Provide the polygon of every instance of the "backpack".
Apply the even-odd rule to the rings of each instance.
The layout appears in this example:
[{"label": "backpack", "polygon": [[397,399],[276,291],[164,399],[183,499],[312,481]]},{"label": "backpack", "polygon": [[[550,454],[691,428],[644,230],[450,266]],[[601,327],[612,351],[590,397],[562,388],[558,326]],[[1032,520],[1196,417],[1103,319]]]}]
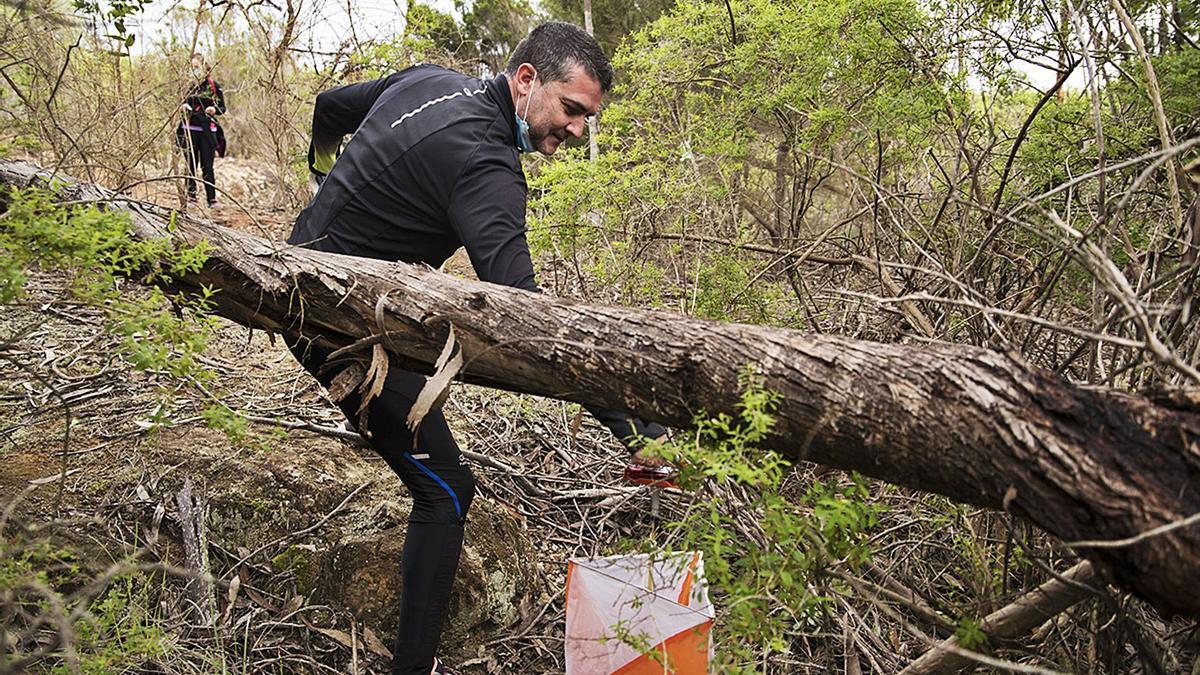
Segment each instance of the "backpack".
[{"label": "backpack", "polygon": [[227,147],[226,138],[223,128],[221,127],[214,121],[210,123],[210,130],[215,134],[215,146],[216,154],[223,158],[226,156]]}]

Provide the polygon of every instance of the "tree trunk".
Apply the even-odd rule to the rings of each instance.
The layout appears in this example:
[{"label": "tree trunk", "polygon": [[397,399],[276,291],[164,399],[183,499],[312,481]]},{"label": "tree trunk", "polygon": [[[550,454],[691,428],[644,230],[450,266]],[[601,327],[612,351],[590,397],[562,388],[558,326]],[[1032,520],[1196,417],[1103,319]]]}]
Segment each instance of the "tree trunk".
[{"label": "tree trunk", "polygon": [[[671,313],[586,304],[444,275],[423,267],[318,253],[181,217],[168,235],[164,210],[117,202],[132,213],[136,237],[174,237],[179,244],[208,240],[212,256],[200,273],[177,280],[183,290],[215,286],[219,313],[243,324],[291,335],[300,333],[337,348],[377,335],[396,365],[429,373],[452,325],[465,358],[462,379],[498,388],[632,410],[646,418],[687,427],[696,413],[732,412],[739,399],[739,373],[752,365],[780,399],[769,447],[791,456],[1024,516],[1065,541],[1122,539],[1200,513],[1200,405],[1193,396],[1156,401],[1122,392],[1079,387],[1012,354],[953,344],[893,345],[765,327],[703,321]],[[1149,601],[1165,614],[1200,615],[1200,528],[1193,523],[1120,545],[1090,545],[1079,550],[1109,579]],[[37,168],[2,160],[0,183],[28,185]],[[110,192],[75,183],[60,191],[64,199],[111,199]]]},{"label": "tree trunk", "polygon": [[[599,152],[598,143],[598,113],[588,117],[588,137],[589,157],[590,161],[594,162],[598,161]],[[593,23],[593,17],[591,0],[584,0],[583,11],[584,9],[585,29],[589,36],[594,36]]]}]

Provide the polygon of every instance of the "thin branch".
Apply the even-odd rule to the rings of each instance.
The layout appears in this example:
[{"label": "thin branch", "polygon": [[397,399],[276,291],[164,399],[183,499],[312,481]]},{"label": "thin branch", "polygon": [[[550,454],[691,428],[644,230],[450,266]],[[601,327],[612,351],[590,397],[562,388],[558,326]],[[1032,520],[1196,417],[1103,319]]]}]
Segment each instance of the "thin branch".
[{"label": "thin branch", "polygon": [[1084,540],[1064,543],[1067,546],[1073,548],[1105,548],[1109,549],[1126,547],[1134,545],[1154,537],[1185,527],[1200,523],[1200,511],[1188,517],[1147,530],[1137,535],[1123,539],[1115,540]]}]

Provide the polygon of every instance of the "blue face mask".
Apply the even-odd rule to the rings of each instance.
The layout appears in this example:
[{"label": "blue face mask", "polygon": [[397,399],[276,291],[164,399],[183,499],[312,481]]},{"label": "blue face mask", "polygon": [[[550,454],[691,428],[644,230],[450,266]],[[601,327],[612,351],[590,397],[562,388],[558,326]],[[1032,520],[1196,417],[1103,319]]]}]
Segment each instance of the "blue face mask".
[{"label": "blue face mask", "polygon": [[[513,111],[517,127],[517,146],[520,152],[525,153],[534,152],[536,149],[531,138],[529,125],[525,118]],[[527,98],[525,116],[527,117],[532,97],[532,90]],[[535,72],[534,85],[536,85],[537,76]]]},{"label": "blue face mask", "polygon": [[514,116],[517,124],[517,146],[520,152],[525,153],[536,151],[529,133],[529,126],[526,120],[514,112]]}]

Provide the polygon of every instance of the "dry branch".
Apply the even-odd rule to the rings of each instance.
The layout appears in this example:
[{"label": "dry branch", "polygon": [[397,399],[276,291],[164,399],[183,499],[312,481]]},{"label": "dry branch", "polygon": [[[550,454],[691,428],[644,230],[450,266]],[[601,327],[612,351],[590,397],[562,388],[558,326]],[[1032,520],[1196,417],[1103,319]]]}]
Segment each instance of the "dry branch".
[{"label": "dry branch", "polygon": [[190,479],[185,479],[183,487],[176,495],[182,544],[184,549],[186,568],[194,572],[195,577],[188,581],[187,591],[197,622],[204,626],[211,626],[216,615],[216,603],[211,581],[211,572],[208,555],[207,528],[207,505],[201,497],[193,494]]},{"label": "dry branch", "polygon": [[[243,324],[292,336],[302,334],[330,348],[383,343],[394,365],[430,373],[452,324],[464,357],[463,380],[511,390],[636,411],[647,418],[686,427],[697,412],[731,412],[740,398],[739,373],[753,363],[766,387],[781,394],[771,446],[785,454],[979,505],[1008,509],[1067,541],[1125,539],[1200,512],[1200,413],[1116,391],[1079,387],[1012,354],[953,344],[914,346],[884,344],[764,327],[702,321],[674,314],[585,304],[447,276],[422,267],[318,253],[181,217],[168,234],[166,210],[125,202],[113,202],[131,213],[136,237],[173,237],[179,244],[208,240],[212,257],[201,272],[176,281],[180,290],[216,287],[219,313]],[[1200,614],[1200,527],[1177,527],[1127,546],[1084,549],[1106,578],[1145,598],[1166,614]],[[0,183],[27,185],[39,170],[28,164],[1,162]],[[95,186],[73,183],[62,189],[63,199],[114,201],[113,195]]]},{"label": "dry branch", "polygon": [[[987,616],[981,624],[980,629],[991,638],[1001,640],[1016,639],[1030,632],[1039,625],[1063,612],[1089,596],[1085,584],[1093,580],[1094,572],[1091,564],[1085,561],[1064,572],[1061,578],[1052,578],[1008,605]],[[953,637],[936,646],[904,669],[902,675],[920,675],[955,672],[973,662],[959,651],[946,648],[958,646],[958,639]]]}]

